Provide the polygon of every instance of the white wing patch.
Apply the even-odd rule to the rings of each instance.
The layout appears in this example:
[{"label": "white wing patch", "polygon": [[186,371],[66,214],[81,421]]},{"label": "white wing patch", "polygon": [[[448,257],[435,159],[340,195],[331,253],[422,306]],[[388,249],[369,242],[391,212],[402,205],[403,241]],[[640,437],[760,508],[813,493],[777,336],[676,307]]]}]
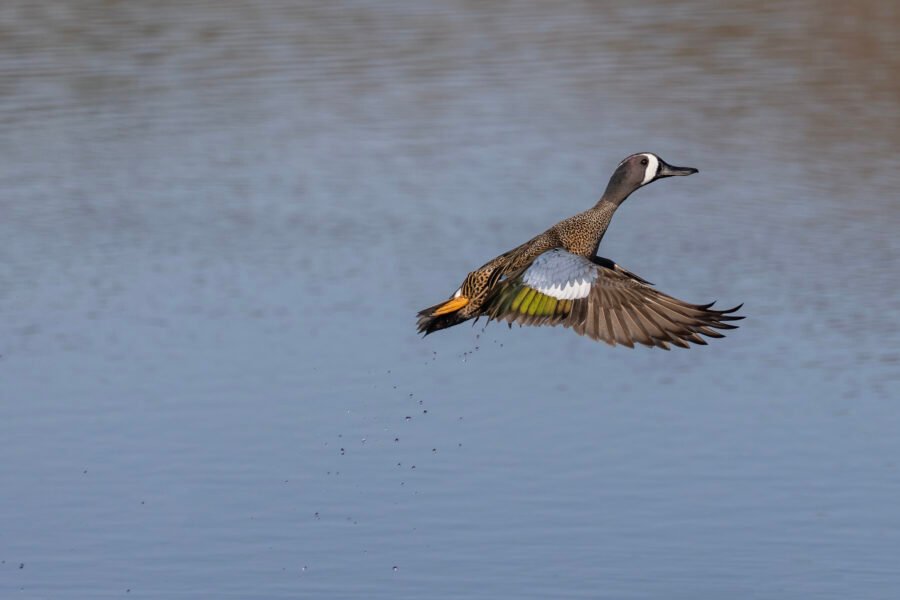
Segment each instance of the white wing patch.
[{"label": "white wing patch", "polygon": [[579,299],[587,297],[591,288],[591,284],[587,281],[583,280],[576,282],[569,282],[564,286],[554,285],[550,287],[536,287],[537,291],[551,297],[562,300],[568,300]]},{"label": "white wing patch", "polygon": [[541,293],[560,300],[573,300],[587,297],[598,276],[598,270],[595,265],[584,257],[574,255],[562,249],[557,248],[546,252],[536,258],[530,267],[523,273],[522,280],[527,286]]}]

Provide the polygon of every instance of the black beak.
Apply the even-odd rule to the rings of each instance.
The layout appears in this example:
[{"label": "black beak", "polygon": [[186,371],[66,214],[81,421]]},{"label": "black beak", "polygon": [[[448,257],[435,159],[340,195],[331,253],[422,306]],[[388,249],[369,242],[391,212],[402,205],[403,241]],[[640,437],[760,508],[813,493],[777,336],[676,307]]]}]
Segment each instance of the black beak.
[{"label": "black beak", "polygon": [[660,178],[674,176],[685,176],[697,173],[699,172],[697,168],[672,166],[660,160],[660,169],[657,178]]}]

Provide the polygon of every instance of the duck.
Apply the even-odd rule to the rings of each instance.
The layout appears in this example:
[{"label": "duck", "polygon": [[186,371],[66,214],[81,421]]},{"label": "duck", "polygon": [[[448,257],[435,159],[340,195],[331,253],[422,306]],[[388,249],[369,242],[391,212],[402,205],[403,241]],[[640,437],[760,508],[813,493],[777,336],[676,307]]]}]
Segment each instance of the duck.
[{"label": "duck", "polygon": [[635,344],[667,350],[672,346],[683,348],[707,344],[706,338],[723,338],[721,331],[737,329],[733,322],[745,318],[736,314],[743,304],[722,310],[713,309],[715,303],[691,304],[657,290],[651,283],[609,259],[597,255],[597,251],[616,211],[632,193],[658,180],[698,173],[697,168],[672,166],[650,151],[627,156],[615,169],[601,197],[593,207],[560,222],[524,243],[490,260],[467,275],[462,283],[448,299],[417,313],[417,332],[426,335],[481,317],[526,326],[561,326],[593,340],[634,348]]}]

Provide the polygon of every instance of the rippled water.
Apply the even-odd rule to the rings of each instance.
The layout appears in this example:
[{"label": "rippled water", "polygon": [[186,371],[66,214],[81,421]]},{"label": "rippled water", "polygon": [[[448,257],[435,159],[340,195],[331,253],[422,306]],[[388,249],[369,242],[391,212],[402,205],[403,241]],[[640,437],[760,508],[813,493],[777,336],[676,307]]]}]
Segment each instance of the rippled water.
[{"label": "rippled water", "polygon": [[[28,598],[733,598],[893,598],[900,587],[900,393],[899,211],[897,157],[900,147],[900,12],[892,3],[796,3],[789,10],[758,3],[565,3],[24,2],[0,6],[0,487],[0,596]],[[668,352],[603,347],[562,330],[459,327],[421,340],[414,333],[414,313],[450,294],[467,270],[593,203],[621,157],[645,149],[702,171],[692,178],[662,181],[634,195],[618,213],[600,252],[685,300],[746,304],[743,328],[707,348]]]}]

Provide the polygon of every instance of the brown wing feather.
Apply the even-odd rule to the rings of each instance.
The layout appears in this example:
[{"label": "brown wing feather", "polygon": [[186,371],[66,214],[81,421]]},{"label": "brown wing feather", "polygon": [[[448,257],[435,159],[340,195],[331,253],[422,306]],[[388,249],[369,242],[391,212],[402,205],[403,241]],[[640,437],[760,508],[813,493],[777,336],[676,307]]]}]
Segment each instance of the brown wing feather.
[{"label": "brown wing feather", "polygon": [[734,314],[741,305],[725,310],[714,310],[712,304],[700,305],[687,303],[657,290],[644,280],[607,259],[596,257],[592,261],[596,266],[598,275],[585,298],[566,301],[557,301],[525,285],[522,280],[523,269],[498,283],[495,290],[484,304],[483,313],[490,318],[525,325],[562,325],[582,335],[614,345],[621,344],[633,348],[635,343],[669,350],[669,344],[688,349],[691,344],[707,345],[702,336],[713,338],[724,337],[717,331],[737,328],[729,322],[744,318]]}]

